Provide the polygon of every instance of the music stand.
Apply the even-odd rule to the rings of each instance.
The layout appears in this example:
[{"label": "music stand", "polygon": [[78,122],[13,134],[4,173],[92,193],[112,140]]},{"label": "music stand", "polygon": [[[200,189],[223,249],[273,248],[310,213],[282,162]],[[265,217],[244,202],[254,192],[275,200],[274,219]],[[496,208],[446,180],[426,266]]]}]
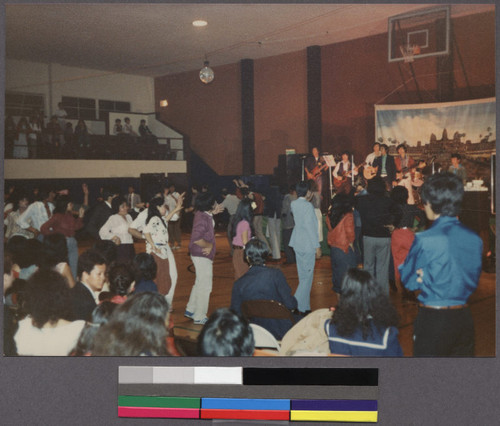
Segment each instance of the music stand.
[{"label": "music stand", "polygon": [[332,172],[332,167],[335,167],[336,163],[333,155],[329,154],[327,155],[322,155],[323,159],[328,166],[329,168],[329,174],[330,194],[330,200],[334,192],[333,191]]}]

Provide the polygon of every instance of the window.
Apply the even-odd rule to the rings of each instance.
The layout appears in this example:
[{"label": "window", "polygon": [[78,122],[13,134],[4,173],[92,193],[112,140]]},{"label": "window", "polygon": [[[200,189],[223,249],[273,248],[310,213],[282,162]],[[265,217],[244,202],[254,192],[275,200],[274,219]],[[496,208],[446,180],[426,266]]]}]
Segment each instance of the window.
[{"label": "window", "polygon": [[109,112],[131,112],[131,106],[130,102],[117,101],[105,100],[99,100],[99,120],[107,120],[109,116]]},{"label": "window", "polygon": [[68,118],[73,119],[96,120],[96,103],[95,99],[85,98],[81,98],[62,96],[62,101],[63,109],[66,111]]},{"label": "window", "polygon": [[5,116],[24,116],[28,117],[34,113],[40,111],[43,116],[44,110],[44,99],[43,95],[11,92],[7,92],[5,96]]}]

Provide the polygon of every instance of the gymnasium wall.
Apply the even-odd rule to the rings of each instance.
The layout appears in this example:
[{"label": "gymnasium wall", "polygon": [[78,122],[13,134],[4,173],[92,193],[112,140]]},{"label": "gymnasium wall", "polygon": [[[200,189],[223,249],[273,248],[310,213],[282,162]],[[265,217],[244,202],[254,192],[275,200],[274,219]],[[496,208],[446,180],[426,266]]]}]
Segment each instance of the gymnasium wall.
[{"label": "gymnasium wall", "polygon": [[[322,47],[322,85],[323,149],[335,153],[348,149],[354,153],[356,162],[363,160],[374,142],[375,125],[374,112],[374,104],[404,104],[437,102],[436,93],[438,66],[436,57],[416,59],[413,66],[420,93],[420,98],[409,65],[401,62],[387,63],[387,33],[375,36]],[[485,13],[454,19],[452,24],[460,57],[454,49],[453,77],[455,81],[454,97],[446,101],[455,101],[491,97],[495,97],[495,18],[493,13]],[[466,75],[471,89],[467,89]],[[463,60],[463,69],[459,57]]]},{"label": "gymnasium wall", "polygon": [[[365,157],[374,141],[374,104],[419,103],[409,67],[401,63],[401,73],[397,63],[387,63],[387,33],[322,47],[321,53],[322,69],[322,150],[338,153],[345,149],[353,150],[356,162]],[[220,67],[214,66],[215,79],[209,86],[199,82],[198,71],[155,79],[155,101],[167,98],[170,105],[160,113],[167,123],[190,137],[191,147],[220,175],[240,174],[242,169],[241,146],[240,63]],[[298,153],[307,150],[307,63],[305,50],[258,60],[254,61],[255,131],[256,174],[271,174],[278,163],[278,154],[284,153],[285,148],[295,148]],[[453,101],[495,96],[495,15],[491,12],[452,19],[456,41],[469,83],[468,89],[459,56],[455,53],[453,66],[455,85]],[[437,58],[424,58],[413,62],[423,102],[434,102],[437,83]]]},{"label": "gymnasium wall", "polygon": [[46,116],[54,113],[62,96],[66,96],[118,101],[131,102],[131,112],[149,113],[154,112],[154,82],[153,78],[66,66],[58,64],[47,64],[11,59],[6,59],[6,91],[40,94],[44,95]]}]

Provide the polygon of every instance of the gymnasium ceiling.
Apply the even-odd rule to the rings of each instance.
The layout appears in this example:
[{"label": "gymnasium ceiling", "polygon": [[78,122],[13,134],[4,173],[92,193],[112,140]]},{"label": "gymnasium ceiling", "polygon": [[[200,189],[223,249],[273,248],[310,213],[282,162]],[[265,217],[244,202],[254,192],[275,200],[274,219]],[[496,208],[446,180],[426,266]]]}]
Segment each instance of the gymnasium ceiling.
[{"label": "gymnasium ceiling", "polygon": [[[201,69],[206,56],[213,67],[238,62],[244,58],[256,59],[301,50],[312,45],[325,45],[387,32],[387,17],[432,6],[420,4],[323,4],[192,4],[113,3],[5,4],[6,36],[6,58],[18,59],[154,77]],[[454,4],[451,8],[453,17],[494,10],[493,4]],[[209,23],[205,28],[194,28],[191,22],[196,19],[204,19]],[[351,52],[354,56],[363,52]]]}]

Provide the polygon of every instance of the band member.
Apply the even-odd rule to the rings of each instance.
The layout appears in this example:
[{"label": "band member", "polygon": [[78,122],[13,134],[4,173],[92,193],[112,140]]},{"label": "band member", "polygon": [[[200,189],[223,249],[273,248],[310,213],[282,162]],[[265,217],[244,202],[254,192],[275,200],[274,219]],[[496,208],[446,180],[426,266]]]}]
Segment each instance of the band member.
[{"label": "band member", "polygon": [[404,177],[410,170],[415,165],[415,161],[407,154],[407,146],[404,144],[400,144],[397,148],[398,156],[394,160],[397,173],[402,173]]},{"label": "band member", "polygon": [[448,170],[449,172],[454,174],[460,178],[464,184],[466,184],[465,183],[467,179],[467,174],[466,170],[462,164],[461,163],[461,155],[457,153],[455,153],[451,155],[451,164]]},{"label": "band member", "polygon": [[367,156],[365,160],[365,165],[363,169],[363,176],[368,180],[375,176],[377,174],[377,170],[373,167],[374,160],[380,156],[381,154],[380,149],[380,145],[382,145],[378,142],[375,142],[373,146],[373,152],[367,155]]},{"label": "band member", "polygon": [[314,180],[317,186],[318,192],[322,195],[322,181],[323,179],[322,174],[324,170],[328,167],[322,157],[320,157],[318,147],[313,147],[311,152],[313,156],[306,159],[305,170],[307,176],[307,180]]},{"label": "band member", "polygon": [[344,151],[341,155],[342,160],[337,163],[332,173],[334,178],[334,184],[337,190],[337,194],[342,192],[347,194],[351,192],[352,186],[352,176],[358,174],[357,168],[356,168],[354,163],[351,164],[349,160],[350,155],[349,151]]},{"label": "band member", "polygon": [[392,156],[388,155],[389,147],[385,144],[381,144],[380,149],[381,155],[375,159],[372,166],[377,168],[377,176],[382,177],[386,184],[388,188],[392,187],[393,182],[395,182],[395,175],[396,171],[394,159]]},{"label": "band member", "polygon": [[394,159],[396,170],[396,181],[397,185],[404,186],[408,191],[408,204],[412,205],[416,204],[415,192],[413,187],[419,187],[423,184],[422,180],[418,178],[417,171],[417,162],[407,154],[407,146],[404,144],[399,144],[397,148],[398,156]]}]

